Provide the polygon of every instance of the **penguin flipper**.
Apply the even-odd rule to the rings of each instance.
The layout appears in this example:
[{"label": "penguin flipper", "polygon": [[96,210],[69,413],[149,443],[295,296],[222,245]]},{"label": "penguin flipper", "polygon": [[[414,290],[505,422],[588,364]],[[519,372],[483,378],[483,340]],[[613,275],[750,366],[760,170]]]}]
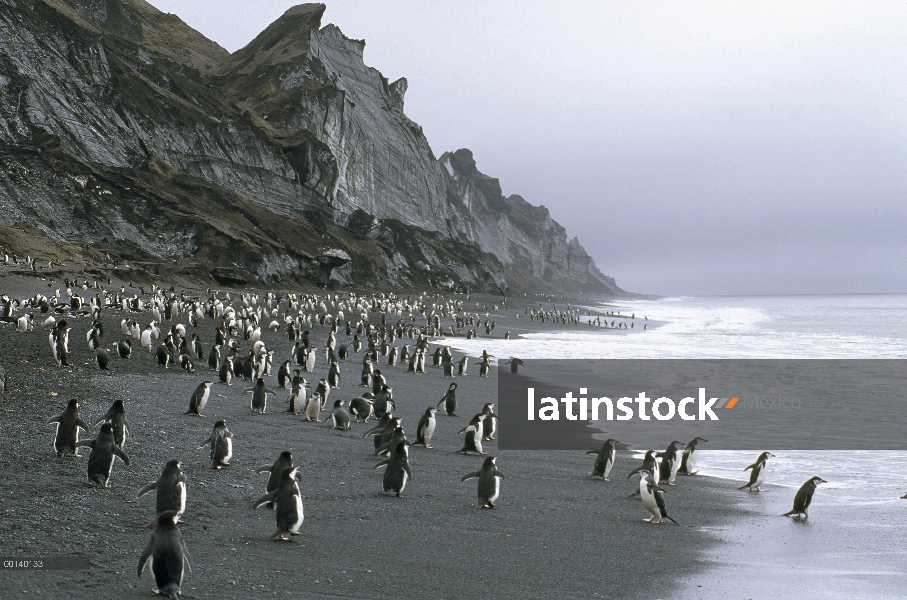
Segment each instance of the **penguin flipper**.
[{"label": "penguin flipper", "polygon": [[379,467],[389,465],[391,461],[390,460],[389,458],[386,459],[379,462],[375,465],[374,469],[378,469]]},{"label": "penguin flipper", "polygon": [[277,492],[276,490],[266,494],[257,500],[253,505],[253,509],[256,509],[269,503],[274,501]]},{"label": "penguin flipper", "polygon": [[747,470],[753,469],[759,464],[757,463],[753,463],[745,468],[744,471],[749,471]]},{"label": "penguin flipper", "polygon": [[496,469],[495,468],[494,476],[499,478],[503,480],[505,478],[503,474],[503,473]]},{"label": "penguin flipper", "polygon": [[480,476],[480,472],[476,471],[478,472],[473,472],[466,475],[461,478],[461,481],[466,481],[470,479],[476,479]]},{"label": "penguin flipper", "polygon": [[76,444],[76,448],[82,447],[86,447],[93,448],[95,440],[83,440],[81,441],[80,441]]},{"label": "penguin flipper", "polygon": [[61,414],[56,416],[48,418],[44,423],[49,424],[60,423],[63,417],[63,414]]},{"label": "penguin flipper", "polygon": [[146,566],[150,566],[152,559],[152,549],[154,541],[154,535],[152,535],[152,539],[146,547],[140,557],[138,565],[137,574],[138,578],[141,578],[142,572],[145,570]]},{"label": "penguin flipper", "polygon": [[208,445],[212,443],[214,437],[213,435],[207,439],[200,444],[198,448],[199,449],[201,449]]},{"label": "penguin flipper", "polygon": [[145,486],[138,491],[136,498],[140,498],[151,491],[156,490],[158,486],[158,482],[157,481],[150,483]]},{"label": "penguin flipper", "polygon": [[263,473],[268,472],[269,474],[273,466],[269,465],[262,465],[255,470],[256,473]]},{"label": "penguin flipper", "polygon": [[83,420],[79,419],[78,421],[77,419],[77,426],[81,428],[87,432],[91,432],[91,426]]},{"label": "penguin flipper", "polygon": [[184,556],[184,560],[189,568],[190,572],[194,572],[194,559],[189,551],[187,546],[185,540],[181,540],[181,545]]},{"label": "penguin flipper", "polygon": [[129,458],[122,449],[114,445],[112,449],[112,453],[119,458],[128,466],[129,464]]},{"label": "penguin flipper", "polygon": [[403,467],[405,471],[408,475],[410,480],[414,480],[413,474],[410,467],[408,462],[404,463]]},{"label": "penguin flipper", "polygon": [[737,488],[739,490],[745,489],[750,487],[751,485],[752,484],[748,483],[742,486]]}]

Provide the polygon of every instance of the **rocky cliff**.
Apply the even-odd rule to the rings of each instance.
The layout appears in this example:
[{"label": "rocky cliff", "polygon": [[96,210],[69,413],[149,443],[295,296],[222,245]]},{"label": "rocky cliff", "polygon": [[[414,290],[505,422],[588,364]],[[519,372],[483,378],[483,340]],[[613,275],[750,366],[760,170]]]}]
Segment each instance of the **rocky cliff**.
[{"label": "rocky cliff", "polygon": [[391,82],[363,62],[364,41],[347,39],[335,25],[320,26],[325,5],[309,4],[291,8],[247,46],[232,55],[185,24],[140,0],[0,0],[0,250],[16,251],[26,225],[88,261],[130,260],[152,275],[163,276],[178,268],[195,277],[229,283],[309,280],[320,285],[540,291],[561,290],[622,294],[612,279],[602,275],[575,237],[572,241],[544,207],[535,207],[518,196],[503,197],[498,181],[479,172],[469,149],[435,157],[420,127],[403,114],[407,80]]}]

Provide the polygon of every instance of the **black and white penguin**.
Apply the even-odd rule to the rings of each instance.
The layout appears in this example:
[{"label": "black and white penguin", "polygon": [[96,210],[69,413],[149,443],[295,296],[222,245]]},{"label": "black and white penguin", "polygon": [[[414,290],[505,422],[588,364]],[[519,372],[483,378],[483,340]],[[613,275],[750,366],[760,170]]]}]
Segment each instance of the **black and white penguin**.
[{"label": "black and white penguin", "polygon": [[218,373],[220,382],[229,386],[231,383],[232,379],[235,375],[233,357],[227,356],[221,365]]},{"label": "black and white penguin", "polygon": [[115,400],[110,408],[95,426],[98,427],[105,422],[109,422],[112,424],[115,444],[121,448],[124,448],[127,437],[129,433],[128,423],[125,413],[125,407],[122,399]]},{"label": "black and white penguin", "polygon": [[321,396],[316,393],[308,394],[304,407],[305,417],[306,422],[321,422],[318,418],[321,408]]},{"label": "black and white penguin", "polygon": [[[648,471],[650,473],[659,473],[659,461],[658,459],[659,453],[653,450],[649,450],[645,454],[642,465],[635,470],[634,473],[644,470]],[[640,494],[638,489],[627,497],[634,497]]]},{"label": "black and white penguin", "polygon": [[658,474],[659,483],[665,482],[669,485],[675,485],[676,475],[682,462],[682,455],[683,451],[678,448],[683,442],[676,441],[672,441],[664,452],[656,455],[662,459],[659,467]]},{"label": "black and white penguin", "polygon": [[368,422],[368,420],[373,414],[372,404],[370,400],[360,397],[354,397],[350,402],[350,407],[349,411],[358,423],[361,418],[363,422]]},{"label": "black and white penguin", "polygon": [[289,387],[292,382],[292,378],[290,368],[290,360],[286,360],[280,367],[278,370],[277,376],[278,386],[285,389]]},{"label": "black and white penguin", "polygon": [[339,389],[340,381],[340,370],[339,363],[335,361],[331,361],[330,364],[327,378],[327,382],[332,389]]},{"label": "black and white penguin", "polygon": [[482,412],[485,416],[485,418],[482,422],[482,441],[494,441],[497,429],[498,415],[494,412],[495,404],[493,403],[486,403],[483,407]]},{"label": "black and white penguin", "polygon": [[748,488],[750,492],[761,492],[760,487],[767,475],[769,458],[776,456],[769,452],[762,452],[755,462],[744,469],[744,471],[751,470],[750,478],[748,483],[738,488],[740,490]]},{"label": "black and white penguin", "polygon": [[191,396],[188,409],[184,414],[189,415],[195,415],[199,417],[205,417],[202,413],[209,399],[211,387],[214,382],[206,381],[198,385]]},{"label": "black and white penguin", "polygon": [[471,452],[475,452],[480,455],[488,454],[483,451],[481,440],[481,421],[484,420],[484,415],[479,414],[474,417],[474,421],[478,417],[479,423],[468,425],[459,432],[465,433],[464,446],[456,452],[460,453],[467,454]]},{"label": "black and white penguin", "polygon": [[195,373],[195,367],[192,358],[189,354],[179,354],[177,361],[181,368],[189,373]]},{"label": "black and white penguin", "polygon": [[500,481],[505,478],[502,473],[497,469],[496,462],[496,457],[489,456],[484,459],[483,465],[480,470],[466,475],[460,481],[466,481],[474,478],[478,478],[478,508],[484,508],[493,509],[500,494]]},{"label": "black and white penguin", "polygon": [[212,435],[199,446],[199,450],[209,445],[211,446],[210,456],[212,468],[217,469],[226,466],[230,466],[230,461],[233,453],[232,440],[233,435],[227,428],[224,420],[219,420],[214,426]]},{"label": "black and white penguin", "polygon": [[432,448],[430,442],[436,427],[436,413],[437,409],[434,407],[428,407],[422,416],[417,426],[417,431],[416,444],[421,445],[428,449]]},{"label": "black and white penguin", "polygon": [[413,479],[412,473],[408,459],[408,445],[404,442],[398,442],[390,451],[388,457],[375,465],[375,470],[383,465],[387,467],[383,477],[382,490],[386,493],[395,493],[397,497],[401,497],[408,481]]},{"label": "black and white penguin", "polygon": [[798,491],[795,496],[792,510],[785,513],[781,516],[792,516],[795,518],[804,520],[808,519],[808,514],[807,510],[811,503],[814,494],[818,485],[822,483],[827,483],[827,481],[818,476],[814,476],[805,482]]},{"label": "black and white penguin", "polygon": [[109,370],[109,365],[110,359],[109,354],[105,348],[101,347],[97,347],[95,350],[95,356],[99,369],[104,370]]},{"label": "black and white penguin", "polygon": [[129,359],[131,354],[131,343],[127,338],[118,342],[117,346],[117,350],[118,356],[122,359]]},{"label": "black and white penguin", "polygon": [[391,413],[381,416],[374,427],[364,433],[362,437],[373,436],[374,447],[376,451],[381,446],[390,439],[393,431],[399,424],[400,420],[394,417]]},{"label": "black and white penguin", "polygon": [[158,480],[147,485],[139,490],[136,497],[140,498],[156,489],[156,515],[168,511],[172,511],[174,521],[179,522],[186,509],[186,486],[187,478],[181,470],[181,464],[179,460],[173,459],[166,463]]},{"label": "black and white penguin", "polygon": [[454,363],[449,360],[442,363],[443,369],[443,374],[445,378],[449,377],[451,378],[455,376],[454,369]]},{"label": "black and white penguin", "polygon": [[332,429],[336,430],[338,429],[346,431],[350,429],[350,415],[344,407],[344,400],[335,400],[332,411],[329,419],[325,419],[324,423],[330,423]]},{"label": "black and white penguin", "polygon": [[270,539],[286,541],[290,541],[289,535],[300,535],[299,530],[304,520],[303,504],[298,484],[298,468],[285,468],[280,476],[277,489],[264,495],[253,504],[253,510],[266,505],[274,505],[277,529]]},{"label": "black and white penguin", "polygon": [[254,387],[245,391],[252,394],[251,405],[251,411],[263,414],[265,413],[268,393],[275,393],[267,388],[262,377],[257,378],[257,379]]},{"label": "black and white penguin", "polygon": [[380,391],[372,397],[372,409],[376,417],[380,418],[385,414],[393,412],[396,408],[393,398],[393,390],[386,385],[384,385]]},{"label": "black and white penguin", "polygon": [[52,424],[57,424],[54,445],[54,450],[59,458],[67,454],[79,457],[78,448],[79,428],[86,432],[90,432],[90,426],[79,417],[79,405],[77,399],[71,399],[68,404],[65,410],[59,415],[49,418],[45,423]]},{"label": "black and white penguin", "polygon": [[321,410],[325,410],[329,395],[332,387],[325,378],[321,378],[313,394],[318,396],[320,401],[319,408]]},{"label": "black and white penguin", "polygon": [[88,460],[87,473],[89,481],[96,483],[103,488],[107,488],[115,457],[121,459],[128,467],[129,463],[129,457],[115,444],[113,432],[113,424],[104,422],[95,440],[87,440],[78,442],[77,447],[87,447],[91,449]]},{"label": "black and white penguin", "polygon": [[640,476],[639,490],[638,492],[644,505],[651,515],[651,517],[642,521],[655,524],[661,523],[663,519],[669,520],[675,524],[678,524],[676,520],[667,513],[666,503],[664,497],[664,490],[658,486],[653,476],[651,471],[644,469],[635,469],[628,474],[628,479],[637,474]]},{"label": "black and white penguin", "polygon": [[696,464],[699,458],[697,448],[697,444],[707,442],[709,441],[700,437],[696,437],[688,443],[682,454],[682,460],[678,472],[687,475],[694,475],[698,472],[696,469]]},{"label": "black and white penguin", "polygon": [[448,389],[436,406],[440,407],[443,403],[447,416],[456,417],[456,391],[458,384],[456,383],[451,383]]},{"label": "black and white penguin", "polygon": [[511,357],[511,360],[507,363],[511,365],[511,375],[518,375],[518,370],[520,366],[524,366],[525,363],[521,360],[515,357]]},{"label": "black and white penguin", "polygon": [[212,347],[208,357],[208,366],[210,370],[214,371],[218,371],[220,364],[220,345],[215,344]]},{"label": "black and white penguin", "polygon": [[291,393],[287,401],[289,406],[286,412],[294,415],[298,415],[304,410],[307,403],[307,397],[308,393],[307,382],[300,374],[299,370],[295,370],[293,380]]},{"label": "black and white penguin", "polygon": [[600,478],[604,481],[609,481],[608,477],[616,459],[616,446],[617,440],[609,438],[603,444],[599,450],[589,450],[586,454],[595,454],[597,457],[590,477],[595,478]]},{"label": "black and white penguin", "polygon": [[[269,472],[269,478],[266,487],[266,492],[270,493],[274,492],[278,489],[281,476],[285,469],[293,468],[292,453],[287,450],[282,452],[272,465],[263,465],[256,469],[257,473]],[[268,506],[273,509],[273,502]]]},{"label": "black and white penguin", "polygon": [[172,357],[168,348],[165,344],[160,344],[157,349],[157,364],[167,369],[172,361]]},{"label": "black and white penguin", "polygon": [[159,595],[166,596],[173,600],[178,600],[184,573],[184,565],[188,565],[192,571],[193,560],[180,531],[176,523],[177,518],[174,511],[166,511],[159,514],[150,540],[140,558],[138,566],[138,578],[148,566],[154,575],[157,588],[154,592]]},{"label": "black and white penguin", "polygon": [[402,426],[400,419],[395,417],[380,437],[381,445],[375,449],[374,455],[390,455],[391,449],[402,443],[409,444]]}]

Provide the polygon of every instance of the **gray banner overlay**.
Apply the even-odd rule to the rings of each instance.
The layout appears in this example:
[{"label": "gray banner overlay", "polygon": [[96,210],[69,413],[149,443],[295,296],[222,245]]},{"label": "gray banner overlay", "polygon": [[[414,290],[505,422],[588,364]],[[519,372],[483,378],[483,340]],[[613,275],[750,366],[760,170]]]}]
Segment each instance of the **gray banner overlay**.
[{"label": "gray banner overlay", "polygon": [[499,448],[503,450],[589,450],[599,447],[607,437],[621,441],[621,447],[662,450],[673,440],[685,443],[698,436],[709,440],[704,449],[745,450],[907,450],[907,360],[524,360],[516,376],[504,359],[498,369]]}]

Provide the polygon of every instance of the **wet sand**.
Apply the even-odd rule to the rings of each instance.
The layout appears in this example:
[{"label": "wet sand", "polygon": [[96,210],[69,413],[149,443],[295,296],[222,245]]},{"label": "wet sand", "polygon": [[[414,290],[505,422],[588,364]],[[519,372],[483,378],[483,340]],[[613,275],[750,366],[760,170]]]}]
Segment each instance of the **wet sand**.
[{"label": "wet sand", "polygon": [[[9,371],[7,393],[0,397],[0,467],[4,476],[0,552],[3,556],[88,556],[90,571],[25,572],[3,570],[0,585],[7,597],[58,598],[148,598],[155,583],[148,573],[136,579],[137,560],[149,537],[154,513],[154,494],[136,500],[137,489],[158,478],[163,462],[178,457],[188,478],[187,509],[181,529],[197,565],[184,581],[183,594],[195,598],[327,597],[370,598],[493,597],[514,598],[653,598],[674,596],[706,569],[720,543],[708,528],[723,528],[746,512],[727,500],[734,483],[705,477],[684,477],[667,493],[668,508],[681,526],[642,524],[648,515],[639,500],[625,498],[636,486],[625,475],[640,463],[621,451],[609,483],[587,479],[595,457],[578,452],[498,452],[495,442],[486,447],[506,477],[496,510],[477,510],[475,481],[461,482],[460,477],[479,468],[483,458],[456,454],[463,441],[457,433],[496,393],[496,379],[479,377],[473,365],[468,377],[458,377],[458,419],[439,415],[433,451],[413,446],[410,456],[414,477],[400,499],[380,494],[382,470],[374,470],[371,439],[361,436],[372,425],[354,424],[351,432],[336,432],[283,412],[288,391],[278,390],[275,376],[267,384],[278,393],[269,398],[266,415],[251,414],[249,383],[236,379],[231,387],[215,385],[203,419],[184,415],[190,394],[201,381],[217,379],[203,364],[196,375],[159,367],[136,343],[131,360],[119,360],[112,351],[112,373],[100,373],[84,339],[90,319],[70,319],[73,369],[59,369],[52,360],[45,332],[17,333],[11,325],[0,326],[0,364]],[[74,397],[80,399],[82,418],[94,425],[117,397],[125,400],[131,433],[125,447],[131,466],[116,461],[108,490],[89,485],[84,470],[88,458],[58,458],[52,453],[53,426],[43,423]],[[273,511],[252,509],[250,504],[264,493],[267,476],[253,471],[289,448],[301,472],[306,520],[291,544],[268,540],[275,528]],[[382,365],[410,440],[415,439],[415,425],[427,406],[436,404],[450,383],[437,368],[419,376]],[[221,417],[235,436],[232,466],[220,471],[210,470],[207,450],[196,449]],[[522,301],[510,300],[491,336],[528,330],[593,327],[530,323],[523,316]],[[352,354],[342,366],[341,389],[331,391],[330,400],[350,398],[366,390],[358,386],[361,354]],[[284,330],[264,332],[264,341],[276,352],[273,375],[292,347]],[[106,312],[104,344],[109,348],[120,338],[118,309]],[[215,321],[208,318],[198,329],[206,351],[212,346]],[[0,294],[28,285],[8,276],[0,280]],[[312,328],[312,345],[323,348],[328,326]],[[324,355],[320,353],[311,384],[327,373]],[[150,312],[136,319],[146,324]]]}]

